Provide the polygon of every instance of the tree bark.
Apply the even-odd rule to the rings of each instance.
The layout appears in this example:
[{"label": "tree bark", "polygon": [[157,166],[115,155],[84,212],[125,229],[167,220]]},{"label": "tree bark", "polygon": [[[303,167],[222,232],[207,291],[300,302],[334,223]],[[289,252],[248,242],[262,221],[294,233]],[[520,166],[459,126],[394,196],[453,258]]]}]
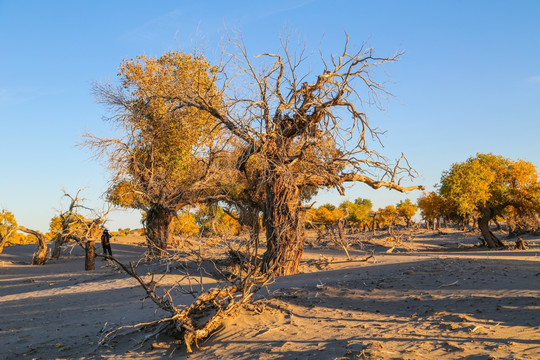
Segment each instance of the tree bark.
[{"label": "tree bark", "polygon": [[21,226],[19,226],[19,229],[24,232],[31,234],[35,236],[37,240],[38,248],[37,252],[33,254],[32,265],[42,265],[46,263],[49,257],[49,253],[48,248],[45,237],[37,231]]},{"label": "tree bark", "polygon": [[90,271],[95,269],[95,241],[93,240],[87,240],[85,244],[85,269],[86,271]]},{"label": "tree bark", "polygon": [[60,256],[61,252],[61,248],[62,246],[65,242],[67,238],[62,234],[59,234],[55,242],[53,251],[52,256],[53,259],[58,260]]},{"label": "tree bark", "polygon": [[275,271],[277,275],[288,275],[297,273],[303,252],[303,226],[301,226],[300,205],[299,201],[300,193],[298,188],[295,184],[294,174],[278,175],[276,173],[274,181],[268,181],[266,188],[266,202],[264,216],[264,222],[266,229],[267,249],[263,257],[262,268],[263,272]]},{"label": "tree bark", "polygon": [[489,228],[489,222],[492,217],[492,213],[489,209],[486,209],[482,212],[482,216],[478,220],[478,226],[481,232],[484,239],[486,245],[490,248],[498,248],[505,247],[501,240],[500,240],[493,234]]},{"label": "tree bark", "polygon": [[258,247],[259,241],[259,236],[261,228],[260,224],[259,215],[260,210],[254,207],[248,207],[244,206],[239,208],[239,221],[241,225],[245,225],[249,227],[250,244]]},{"label": "tree bark", "polygon": [[172,239],[171,227],[172,221],[175,215],[175,212],[159,205],[153,207],[147,212],[147,216],[145,222],[147,233],[146,240],[147,238],[147,244],[150,254],[154,256],[160,256],[164,255]]}]

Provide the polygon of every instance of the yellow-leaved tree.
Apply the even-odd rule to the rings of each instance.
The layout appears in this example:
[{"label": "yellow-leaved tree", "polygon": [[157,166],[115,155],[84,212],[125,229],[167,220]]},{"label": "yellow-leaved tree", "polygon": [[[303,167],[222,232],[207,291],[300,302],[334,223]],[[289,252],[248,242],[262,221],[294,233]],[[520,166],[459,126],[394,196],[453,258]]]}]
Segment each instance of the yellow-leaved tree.
[{"label": "yellow-leaved tree", "polygon": [[15,218],[14,214],[7,210],[4,209],[0,211],[0,253],[2,252],[3,248],[9,239],[12,233],[15,232],[18,225]]},{"label": "yellow-leaved tree", "polygon": [[445,212],[445,204],[446,200],[441,196],[434,192],[425,192],[418,200],[418,207],[420,210],[421,215],[425,222],[427,230],[429,229],[431,224],[433,225],[433,229],[435,229],[436,224],[440,225],[440,218],[444,216]]},{"label": "yellow-leaved tree", "polygon": [[113,175],[112,184],[108,191],[108,199],[117,206],[139,209],[147,213],[144,222],[150,254],[161,255],[166,250],[172,237],[172,222],[179,210],[198,199],[205,199],[210,196],[213,164],[219,145],[216,141],[219,128],[214,117],[206,112],[193,108],[179,108],[175,99],[186,97],[202,97],[213,100],[208,104],[219,110],[222,105],[216,93],[215,83],[216,70],[203,57],[176,52],[170,52],[158,58],[141,56],[136,59],[125,61],[120,65],[119,78],[121,86],[115,87],[109,84],[96,84],[93,89],[97,100],[105,105],[111,114],[109,119],[120,131],[119,137],[103,138],[87,134],[85,144],[94,150],[97,155],[107,157]]},{"label": "yellow-leaved tree", "polygon": [[340,204],[340,208],[345,210],[347,214],[347,220],[351,229],[361,229],[365,232],[367,228],[368,229],[370,221],[372,217],[372,203],[369,199],[358,198],[354,202],[346,201]]},{"label": "yellow-leaved tree", "polygon": [[396,208],[398,215],[404,219],[408,228],[410,226],[412,218],[416,213],[417,209],[418,211],[418,206],[415,204],[409,199],[405,199],[404,201],[400,201],[397,205]]},{"label": "yellow-leaved tree", "polygon": [[471,157],[464,162],[453,164],[449,171],[442,174],[440,194],[454,204],[459,214],[465,216],[474,212],[479,213],[478,225],[481,231],[485,245],[491,248],[502,247],[505,245],[489,230],[489,221],[502,214],[507,207],[512,206],[517,211],[531,209],[540,209],[540,186],[537,169],[532,163],[521,160],[515,161],[498,155],[478,153],[475,157]]}]

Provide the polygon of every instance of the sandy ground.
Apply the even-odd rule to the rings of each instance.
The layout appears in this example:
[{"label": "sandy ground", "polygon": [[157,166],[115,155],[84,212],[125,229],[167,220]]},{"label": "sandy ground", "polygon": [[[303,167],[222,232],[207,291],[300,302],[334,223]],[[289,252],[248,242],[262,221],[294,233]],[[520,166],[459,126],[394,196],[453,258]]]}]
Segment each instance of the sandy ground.
[{"label": "sandy ground", "polygon": [[[84,271],[84,256],[79,248],[65,248],[60,259],[41,266],[29,265],[36,245],[7,247],[0,256],[0,358],[11,359],[156,359],[160,358],[193,359],[540,359],[540,238],[525,238],[531,246],[527,251],[487,251],[473,248],[479,234],[448,231],[444,234],[420,231],[397,245],[388,237],[351,237],[351,261],[347,260],[343,251],[331,244],[306,247],[300,274],[280,278],[258,297],[257,301],[234,318],[229,318],[221,329],[202,344],[197,352],[188,355],[183,348],[162,338],[151,338],[140,346],[146,332],[134,332],[118,337],[107,346],[96,345],[105,332],[119,326],[155,320],[166,315],[147,299],[136,281],[98,258],[95,271]],[[138,237],[113,238],[113,253],[123,262],[136,261],[143,256],[145,249]],[[180,275],[172,271],[161,280],[165,287],[180,279]],[[158,269],[142,262],[136,269],[142,274]],[[175,303],[189,303],[194,297],[177,293]],[[373,250],[374,258],[362,262]],[[203,278],[208,284],[214,281],[210,278]]]}]

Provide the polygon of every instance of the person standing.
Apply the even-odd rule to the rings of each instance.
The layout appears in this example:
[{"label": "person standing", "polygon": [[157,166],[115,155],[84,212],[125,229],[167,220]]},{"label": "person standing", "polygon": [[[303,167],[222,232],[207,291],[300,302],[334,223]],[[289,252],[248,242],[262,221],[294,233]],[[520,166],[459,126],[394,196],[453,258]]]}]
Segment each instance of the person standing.
[{"label": "person standing", "polygon": [[101,237],[101,241],[103,250],[103,254],[106,255],[112,256],[112,251],[110,243],[111,236],[107,229],[104,229],[103,233]]}]

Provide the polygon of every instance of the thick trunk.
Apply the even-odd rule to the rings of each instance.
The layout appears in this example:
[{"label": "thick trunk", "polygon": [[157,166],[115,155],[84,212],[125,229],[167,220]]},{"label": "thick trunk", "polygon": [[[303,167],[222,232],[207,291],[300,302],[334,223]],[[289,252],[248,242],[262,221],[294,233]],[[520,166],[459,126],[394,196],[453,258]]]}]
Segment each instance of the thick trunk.
[{"label": "thick trunk", "polygon": [[484,239],[486,245],[490,248],[496,248],[505,247],[501,240],[500,240],[493,234],[489,228],[489,222],[491,219],[491,211],[485,210],[482,215],[478,220],[478,226],[481,232]]},{"label": "thick trunk", "polygon": [[88,240],[85,244],[85,269],[86,271],[90,271],[95,269],[95,241],[93,240]]},{"label": "thick trunk", "polygon": [[33,265],[42,265],[46,263],[50,254],[47,247],[46,240],[42,237],[38,237],[38,251],[34,254],[32,262]]},{"label": "thick trunk", "polygon": [[146,236],[149,253],[154,256],[160,256],[164,255],[172,239],[171,227],[172,221],[175,215],[175,212],[160,206],[154,206],[147,213],[145,224],[147,232],[147,236]]},{"label": "thick trunk", "polygon": [[294,184],[294,178],[291,176],[279,176],[275,175],[274,181],[269,181],[266,191],[266,203],[264,215],[264,224],[266,228],[267,249],[263,257],[262,270],[266,272],[275,270],[277,275],[286,275],[298,273],[299,264],[303,253],[303,228],[301,225],[301,220],[299,202],[300,191]]}]

